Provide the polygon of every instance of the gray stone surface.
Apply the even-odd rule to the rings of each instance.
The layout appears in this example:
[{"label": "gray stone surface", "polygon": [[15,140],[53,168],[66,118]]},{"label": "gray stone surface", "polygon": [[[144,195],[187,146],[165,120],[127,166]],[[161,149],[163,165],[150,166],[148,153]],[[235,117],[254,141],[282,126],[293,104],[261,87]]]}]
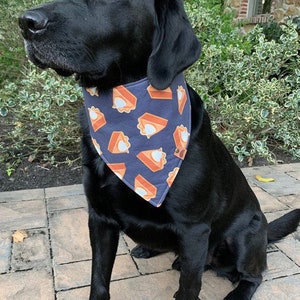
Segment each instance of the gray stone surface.
[{"label": "gray stone surface", "polygon": [[68,196],[65,196],[47,199],[47,204],[49,212],[53,212],[62,210],[66,210],[80,208],[85,208],[87,207],[87,203],[86,199],[84,195],[72,195]]},{"label": "gray stone surface", "polygon": [[[0,193],[0,300],[8,300],[12,299],[21,300],[69,300],[88,299],[91,267],[91,253],[88,232],[88,218],[86,202],[81,185],[54,188]],[[121,234],[111,282],[111,300],[168,300],[172,298],[178,287],[179,273],[170,269],[175,256],[171,252],[149,259],[135,259],[130,256],[130,251],[135,247],[135,243],[125,235]],[[269,222],[296,208],[300,208],[300,164],[294,164],[271,167],[250,168],[242,169],[260,202],[261,206]],[[279,242],[268,246],[268,268],[264,273],[264,280],[252,300],[300,300],[300,229]],[[227,279],[217,277],[214,272],[208,271],[203,276],[203,286],[200,294],[201,300],[221,300],[234,288]],[[22,242],[16,243],[12,241],[12,235],[15,230],[25,230],[29,236]],[[275,183],[260,183],[255,178],[256,174],[275,178]]]},{"label": "gray stone surface", "polygon": [[90,288],[88,287],[84,287],[86,288],[79,288],[71,290],[59,292],[57,292],[57,300],[78,300],[89,299],[89,294]]},{"label": "gray stone surface", "polygon": [[84,193],[83,186],[80,184],[76,184],[78,185],[73,185],[57,187],[46,188],[45,191],[45,197],[49,199],[50,198],[58,198],[62,197],[71,196],[76,195],[74,196],[80,195],[84,195]]},{"label": "gray stone surface", "polygon": [[0,274],[3,273],[8,272],[10,266],[11,246],[11,242],[12,238],[11,236],[11,232],[0,232]]},{"label": "gray stone surface", "polygon": [[298,230],[298,231],[292,234],[275,244],[287,257],[297,264],[297,266],[300,266],[300,230]]},{"label": "gray stone surface", "polygon": [[253,298],[253,300],[300,300],[300,288],[299,290],[300,282],[300,274],[297,275],[280,278],[270,281],[264,282],[258,289]]},{"label": "gray stone surface", "polygon": [[55,288],[57,291],[61,291],[70,289],[77,288],[89,285],[90,281],[91,260],[86,261],[81,261],[67,264],[59,265],[55,265]]},{"label": "gray stone surface", "polygon": [[48,236],[48,229],[36,229],[27,231],[28,236],[23,242],[13,243],[12,248],[12,252],[11,267],[12,271],[29,270],[34,268],[37,269],[45,268],[46,270],[50,265],[50,252]]},{"label": "gray stone surface", "polygon": [[32,200],[40,199],[44,199],[45,193],[46,192],[42,189],[33,189],[29,190],[21,190],[17,191],[1,192],[0,195],[0,203],[3,202],[21,201]]},{"label": "gray stone surface", "polygon": [[50,224],[50,232],[52,240],[52,245],[54,260],[54,264],[60,264],[78,261],[91,259],[91,252],[88,231],[88,217],[86,209],[76,209],[70,210],[58,211],[50,214],[49,222]]},{"label": "gray stone surface", "polygon": [[54,290],[53,285],[52,273],[45,270],[29,270],[25,272],[17,272],[5,274],[0,275],[0,300],[54,300],[55,298]]},{"label": "gray stone surface", "polygon": [[174,271],[168,271],[161,273],[151,274],[125,280],[116,281],[111,283],[111,300],[150,300],[166,300],[173,299],[173,296],[176,291],[178,283],[179,277],[178,272]]},{"label": "gray stone surface", "polygon": [[20,202],[13,201],[5,203],[0,203],[0,225],[1,231],[10,230],[29,229],[34,228],[47,227],[47,222],[45,204],[45,200],[28,200],[26,201],[18,201]]},{"label": "gray stone surface", "polygon": [[[253,184],[261,188],[265,191],[272,195],[277,197],[279,196],[283,196],[299,194],[300,186],[300,181],[296,178],[300,168],[300,163],[295,164],[271,166],[267,167],[259,167],[249,168],[243,169],[243,173],[245,174],[247,179],[250,184]],[[260,175],[263,177],[270,177],[275,179],[275,181],[266,183],[257,181],[255,178],[255,175]]]},{"label": "gray stone surface", "polygon": [[286,210],[290,208],[286,205],[282,203],[275,197],[266,192],[260,188],[258,187],[253,187],[252,189],[256,195],[256,196],[258,199],[261,206],[261,208],[264,213],[276,211],[285,210]]}]

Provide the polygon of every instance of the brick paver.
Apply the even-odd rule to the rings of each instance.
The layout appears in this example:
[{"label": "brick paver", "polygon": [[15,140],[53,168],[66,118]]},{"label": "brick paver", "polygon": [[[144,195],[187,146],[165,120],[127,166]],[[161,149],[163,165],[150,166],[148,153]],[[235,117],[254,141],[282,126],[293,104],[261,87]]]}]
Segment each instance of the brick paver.
[{"label": "brick paver", "polygon": [[0,225],[1,231],[10,230],[27,229],[45,227],[47,226],[46,210],[45,206],[45,202],[42,198],[41,200],[15,201],[10,201],[0,204]]},{"label": "brick paver", "polygon": [[59,211],[54,213],[50,213],[49,221],[52,247],[54,259],[55,264],[63,264],[78,261],[91,259],[91,254],[89,238],[88,231],[88,215],[86,209],[72,209],[68,210]]},{"label": "brick paver", "polygon": [[5,299],[44,300],[55,300],[55,295],[53,285],[52,273],[46,270],[29,270],[25,272],[17,272],[4,274],[0,275],[0,299]]},{"label": "brick paver", "polygon": [[[0,193],[0,300],[12,299],[23,300],[69,300],[88,299],[90,278],[91,258],[87,224],[88,220],[87,207],[82,185],[76,185],[51,188]],[[150,259],[136,259],[130,256],[130,251],[136,244],[125,235],[121,234],[111,282],[111,300],[171,300],[178,286],[179,273],[170,268],[175,257],[173,253],[166,253]],[[266,214],[267,220],[271,221],[294,208],[300,208],[300,163],[295,164],[242,169],[253,190],[259,199],[262,209]],[[300,229],[281,241],[268,247],[268,269],[264,274],[264,281],[255,294],[253,300],[281,300],[300,299]],[[203,287],[200,294],[201,300],[221,300],[233,287],[228,280],[218,277],[213,272],[209,271],[203,275]],[[12,235],[16,230],[26,230],[27,236],[22,243],[13,242]],[[276,179],[271,183],[262,183],[255,180],[256,174]]]},{"label": "brick paver", "polygon": [[28,236],[23,242],[17,243],[12,243],[11,266],[11,271],[17,271],[35,269],[42,269],[46,268],[51,265],[50,256],[50,250],[48,238],[48,230],[45,228],[41,229],[33,229],[27,231]]}]

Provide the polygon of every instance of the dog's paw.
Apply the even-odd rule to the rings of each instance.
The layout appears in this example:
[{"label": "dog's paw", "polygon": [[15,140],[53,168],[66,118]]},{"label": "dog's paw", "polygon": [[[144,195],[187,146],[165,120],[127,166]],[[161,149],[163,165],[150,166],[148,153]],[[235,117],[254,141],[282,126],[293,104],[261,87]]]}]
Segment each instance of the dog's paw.
[{"label": "dog's paw", "polygon": [[162,253],[163,252],[161,252],[154,250],[138,245],[132,249],[131,254],[133,257],[138,258],[149,258],[153,257]]},{"label": "dog's paw", "polygon": [[[186,299],[185,295],[184,298],[180,298],[178,290],[174,295],[173,298],[177,299],[175,300]],[[195,300],[201,300],[198,296]]]},{"label": "dog's paw", "polygon": [[234,290],[227,295],[224,299],[225,300],[249,300],[253,297],[247,293],[248,292],[242,291],[236,289]]}]

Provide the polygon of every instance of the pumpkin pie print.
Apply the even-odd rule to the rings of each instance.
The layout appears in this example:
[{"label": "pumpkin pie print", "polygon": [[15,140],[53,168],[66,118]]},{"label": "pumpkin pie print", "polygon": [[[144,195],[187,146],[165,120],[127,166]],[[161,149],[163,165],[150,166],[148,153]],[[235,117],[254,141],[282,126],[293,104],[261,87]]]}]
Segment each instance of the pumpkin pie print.
[{"label": "pumpkin pie print", "polygon": [[111,136],[110,139],[108,146],[108,150],[112,153],[114,154],[129,153],[129,149],[131,145],[129,142],[129,138],[121,131],[114,131]]},{"label": "pumpkin pie print", "polygon": [[137,155],[138,159],[142,161],[145,166],[149,168],[152,172],[156,172],[163,169],[165,164],[167,163],[166,157],[166,153],[162,151],[162,147],[158,149],[142,151]]},{"label": "pumpkin pie print", "polygon": [[147,180],[141,175],[140,174],[135,178],[134,187],[135,192],[143,198],[148,201],[156,197],[157,192],[157,188]]},{"label": "pumpkin pie print", "polygon": [[177,126],[175,132],[174,130],[173,136],[176,148],[174,154],[176,156],[181,159],[184,159],[185,156],[187,151],[187,144],[189,139],[189,135],[190,135],[187,128],[185,126],[181,125],[179,126]]},{"label": "pumpkin pie print", "polygon": [[179,168],[177,167],[172,170],[174,171],[169,172],[167,180],[166,180],[169,187],[171,187],[171,186],[173,183],[179,171]]},{"label": "pumpkin pie print", "polygon": [[148,92],[151,99],[169,100],[172,100],[172,92],[171,88],[168,88],[163,90],[159,90],[155,89],[152,85],[149,85],[147,89]]},{"label": "pumpkin pie print", "polygon": [[89,108],[88,108],[90,120],[91,120],[92,127],[95,133],[97,131],[106,124],[106,120],[104,114],[98,109],[100,108],[96,108],[93,106]]},{"label": "pumpkin pie print", "polygon": [[126,172],[126,167],[125,163],[110,163],[112,164],[107,164],[107,165],[115,174],[116,175],[122,180],[123,179]]},{"label": "pumpkin pie print", "polygon": [[102,155],[102,150],[101,152],[100,146],[96,140],[97,139],[92,138],[92,142],[95,148],[99,155]]},{"label": "pumpkin pie print", "polygon": [[97,87],[89,87],[91,88],[86,88],[86,91],[92,96],[97,96],[98,98],[99,94]]},{"label": "pumpkin pie print", "polygon": [[167,126],[168,120],[158,116],[149,113],[145,113],[140,117],[138,119],[138,123],[137,127],[140,131],[140,134],[143,135],[147,136],[148,139],[152,136],[156,134],[161,131]]},{"label": "pumpkin pie print", "polygon": [[187,96],[186,91],[182,86],[178,86],[177,92],[178,104],[178,110],[180,114],[181,116],[182,114],[187,101]]},{"label": "pumpkin pie print", "polygon": [[118,110],[121,113],[126,112],[124,113],[128,113],[133,110],[136,109],[136,105],[137,99],[130,91],[123,86],[119,86],[113,89],[113,108]]}]

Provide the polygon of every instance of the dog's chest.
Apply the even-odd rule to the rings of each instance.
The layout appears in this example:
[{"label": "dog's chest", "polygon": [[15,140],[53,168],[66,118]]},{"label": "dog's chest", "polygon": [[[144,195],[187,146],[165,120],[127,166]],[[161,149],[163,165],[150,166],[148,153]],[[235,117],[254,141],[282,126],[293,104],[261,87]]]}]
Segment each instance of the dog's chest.
[{"label": "dog's chest", "polygon": [[138,244],[143,245],[149,248],[162,251],[173,251],[178,252],[178,239],[176,235],[174,230],[172,230],[171,226],[167,224],[156,224],[153,222],[145,222],[145,220],[141,220],[140,224],[134,223],[127,223],[127,227],[123,229],[124,233],[126,234],[134,241]]},{"label": "dog's chest", "polygon": [[117,184],[110,188],[104,188],[99,199],[98,211],[105,215],[107,219],[113,219],[113,221],[118,223],[120,230],[126,234],[137,243],[158,250],[167,250],[176,251],[177,247],[177,237],[174,222],[163,204],[159,209],[146,202],[137,195],[121,182],[116,181]]}]

